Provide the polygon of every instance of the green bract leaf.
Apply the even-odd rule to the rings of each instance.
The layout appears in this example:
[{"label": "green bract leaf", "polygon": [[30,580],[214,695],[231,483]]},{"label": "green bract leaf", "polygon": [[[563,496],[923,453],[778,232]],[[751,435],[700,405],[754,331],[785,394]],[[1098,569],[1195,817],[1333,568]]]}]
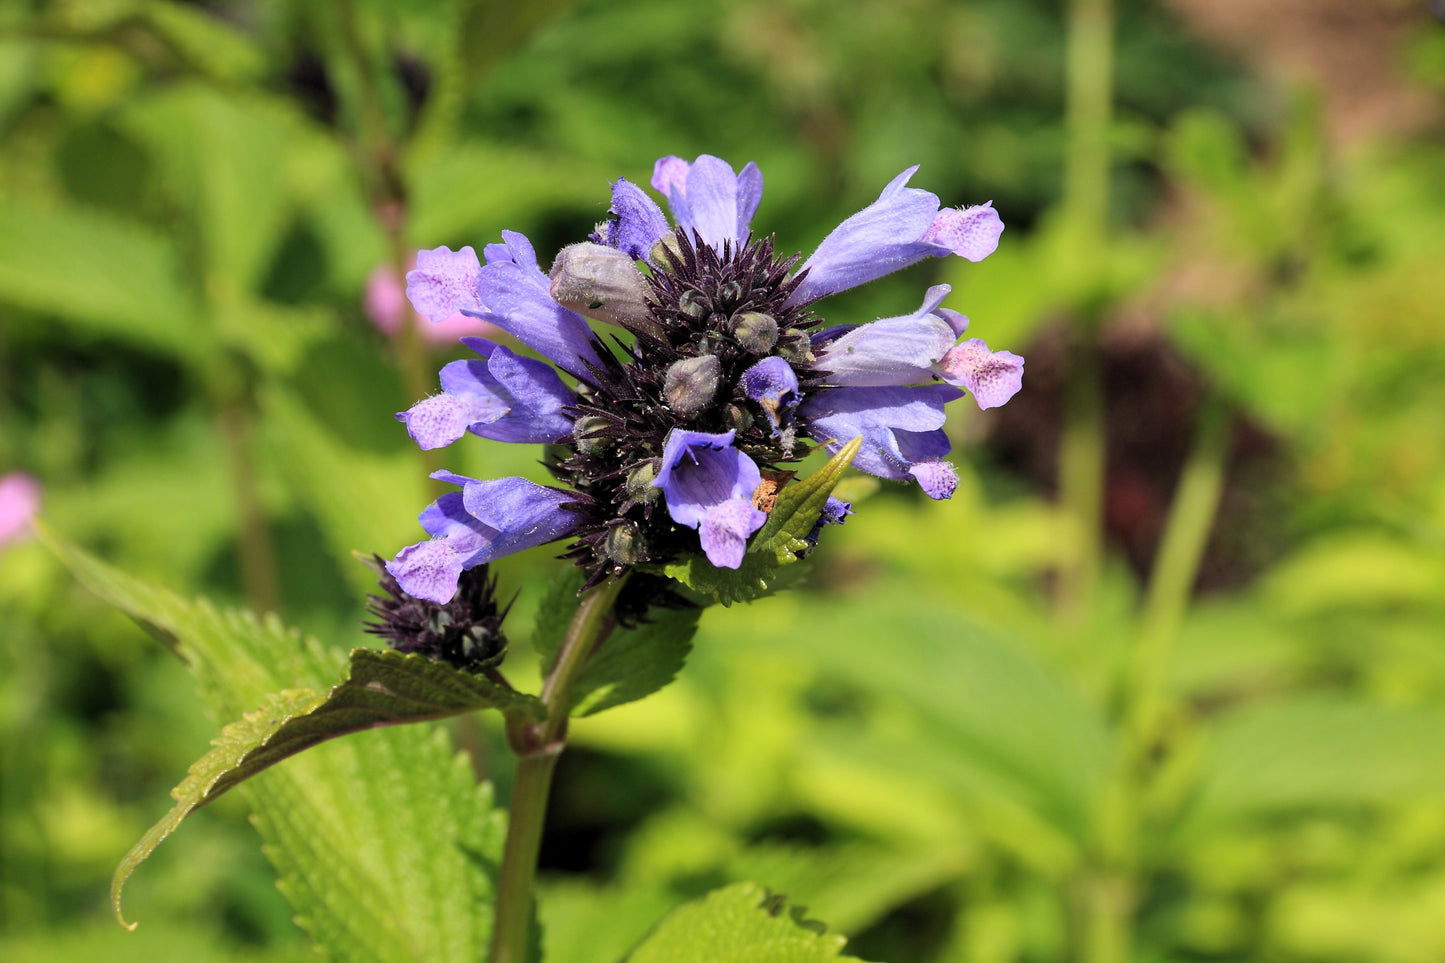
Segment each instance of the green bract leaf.
[{"label": "green bract leaf", "polygon": [[574,684],[571,714],[585,716],[640,699],[662,688],[672,681],[685,663],[702,610],[692,608],[680,610],[654,609],[649,614],[649,620],[631,629],[614,629],[590,660]]},{"label": "green bract leaf", "polygon": [[[686,661],[702,610],[653,608],[648,614],[648,620],[632,628],[613,628],[574,683],[570,715],[589,715],[642,698],[669,684]],[[552,580],[541,601],[532,638],[545,677],[550,672],[577,605],[577,596],[585,581],[585,572],[569,565]]]},{"label": "green bract leaf", "polygon": [[665,567],[664,573],[694,590],[724,605],[756,599],[768,593],[778,569],[798,560],[798,554],[809,546],[805,540],[817,523],[829,497],[860,448],[862,439],[858,437],[851,441],[807,479],[789,484],[780,491],[766,522],[753,537],[738,569],[718,568],[701,555],[689,556]]},{"label": "green bract leaf", "polygon": [[701,900],[686,904],[667,915],[650,935],[627,956],[626,963],[808,963],[856,958],[838,956],[847,939],[838,934],[828,935],[824,924],[804,918],[802,907],[789,907],[785,897],[771,894],[758,884],[741,883],[715,891]]},{"label": "green bract leaf", "polygon": [[328,739],[372,728],[436,719],[484,708],[496,708],[540,722],[546,711],[537,699],[415,654],[359,648],[351,653],[349,677],[321,697],[311,689],[289,690],[268,696],[262,707],[224,728],[213,749],[192,766],[187,777],[172,793],[178,804],[133,847],[118,867],[112,882],[111,897],[116,916],[124,923],[121,908],[122,887],[136,868],[191,812],[270,766]]},{"label": "green bract leaf", "polygon": [[[423,960],[453,963],[483,959],[491,937],[494,880],[504,837],[505,815],[494,809],[490,786],[478,784],[468,761],[453,751],[446,734],[424,723],[380,728],[328,743],[241,785],[280,877],[278,885],[295,907],[297,920],[334,959],[370,963]],[[324,691],[341,673],[345,656],[283,626],[275,617],[260,621],[248,613],[220,612],[203,601],[192,603],[122,573],[65,543],[42,527],[42,537],[86,585],[127,612],[165,641],[188,663],[215,715],[231,720],[260,705],[263,713],[225,735],[241,751],[273,727],[272,740],[293,713],[306,711],[305,694],[270,695],[285,690]],[[429,692],[436,681],[426,669],[418,679],[390,675],[393,694],[352,694],[346,698],[400,698]],[[427,695],[435,704],[463,698],[454,689],[449,696]]]},{"label": "green bract leaf", "polygon": [[578,596],[587,578],[582,569],[574,566],[567,566],[555,575],[549,583],[538,608],[533,635],[533,646],[538,655],[543,678],[549,675],[566,634],[567,629],[578,604]]}]

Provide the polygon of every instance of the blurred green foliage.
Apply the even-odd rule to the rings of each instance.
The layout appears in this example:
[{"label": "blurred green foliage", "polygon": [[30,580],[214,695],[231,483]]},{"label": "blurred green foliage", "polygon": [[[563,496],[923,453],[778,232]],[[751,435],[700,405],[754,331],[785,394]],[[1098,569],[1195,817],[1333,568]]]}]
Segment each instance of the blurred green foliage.
[{"label": "blurred green foliage", "polygon": [[[803,252],[907,165],[947,203],[993,199],[1010,228],[983,264],[921,267],[829,304],[840,321],[894,314],[931,281],[948,280],[979,336],[1030,358],[1024,392],[1002,411],[957,417],[961,488],[945,505],[853,481],[858,511],[812,555],[810,584],[753,604],[708,612],[679,681],[650,698],[576,722],[552,801],[541,908],[547,963],[616,959],[676,904],[738,880],[770,886],[850,938],[848,954],[890,961],[1214,960],[1431,963],[1445,956],[1445,280],[1436,264],[1445,216],[1440,129],[1344,141],[1325,130],[1327,89],[1281,87],[1206,45],[1157,4],[1118,0],[1110,23],[1113,107],[1094,132],[1107,147],[1105,222],[1064,188],[1081,164],[1065,9],[1043,0],[859,0],[730,0],[543,3],[37,1],[0,8],[0,473],[23,468],[42,479],[50,524],[121,568],[190,595],[271,610],[342,649],[355,645],[369,573],[350,551],[391,553],[414,538],[431,466],[389,416],[434,388],[434,368],[456,354],[376,332],[361,307],[372,270],[399,272],[415,247],[488,243],[505,227],[528,232],[542,252],[578,238],[606,211],[608,179],[645,180],[656,156],[708,152],[762,167],[768,186],[756,224]],[[156,959],[279,961],[311,956],[237,796],[201,810],[137,877],[128,899],[143,928],[127,935],[108,917],[105,880],[217,729],[179,661],[71,579],[36,543],[0,546],[0,953],[5,960]],[[1439,96],[1445,71],[1444,27],[1397,4],[1402,39],[1392,67]],[[447,468],[479,476],[542,475],[535,451],[479,443],[446,451]],[[553,559],[535,550],[501,566],[504,590],[521,590],[511,635],[522,639]],[[504,795],[510,775],[497,728],[464,725],[453,733]]]}]

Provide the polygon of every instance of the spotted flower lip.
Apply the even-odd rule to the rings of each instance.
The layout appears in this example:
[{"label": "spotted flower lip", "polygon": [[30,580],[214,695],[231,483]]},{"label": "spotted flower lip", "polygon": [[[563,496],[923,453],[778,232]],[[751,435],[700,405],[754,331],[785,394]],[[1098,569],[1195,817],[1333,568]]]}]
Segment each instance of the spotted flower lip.
[{"label": "spotted flower lip", "polygon": [[[955,255],[976,262],[994,251],[1004,226],[990,203],[945,209],[935,194],[908,185],[918,168],[903,171],[868,205],[830,231],[809,257],[776,255],[771,237],[758,237],[752,224],[762,196],[762,175],[754,163],[739,168],[706,153],[691,161],[671,155],[657,160],[650,181],[672,216],[642,187],[622,177],[612,183],[609,217],[584,242],[567,246],[545,273],[528,238],[508,230],[478,258],[471,248],[422,252],[407,284],[415,308],[431,317],[459,309],[494,325],[546,359],[539,361],[483,339],[465,339],[480,356],[442,368],[442,392],[397,415],[422,448],[443,448],[469,433],[499,441],[547,444],[545,464],[558,483],[554,488],[516,477],[485,481],[444,473],[435,476],[462,488],[439,498],[419,518],[431,539],[405,548],[386,567],[407,594],[441,603],[454,595],[461,572],[524,548],[570,537],[564,554],[589,570],[589,584],[638,568],[658,578],[668,562],[699,553],[717,568],[738,568],[790,474],[786,469],[818,447],[834,452],[860,438],[852,466],[886,479],[915,484],[931,499],[949,498],[958,483],[944,426],[946,405],[970,393],[982,409],[1005,403],[1021,386],[1023,358],[965,336],[970,319],[945,305],[949,286],[933,285],[913,312],[858,324],[829,324],[818,308],[824,299],[928,258]],[[806,542],[851,513],[851,506],[831,498]],[[605,340],[593,333],[588,317],[615,332]]]}]

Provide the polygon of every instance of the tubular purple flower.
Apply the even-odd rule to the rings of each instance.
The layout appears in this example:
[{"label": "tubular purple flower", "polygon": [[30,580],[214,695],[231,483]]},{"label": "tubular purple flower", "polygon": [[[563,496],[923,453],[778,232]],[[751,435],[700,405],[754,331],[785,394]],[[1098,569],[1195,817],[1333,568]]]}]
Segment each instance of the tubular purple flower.
[{"label": "tubular purple flower", "polygon": [[567,372],[586,381],[590,378],[586,364],[600,364],[597,340],[581,315],[558,304],[550,295],[551,281],[539,268],[534,249],[528,239],[518,232],[503,231],[504,243],[487,245],[484,251],[486,262],[479,274],[478,291],[485,308],[479,311],[463,311],[492,323],[542,354]]},{"label": "tubular purple flower", "polygon": [[917,480],[931,498],[947,498],[953,489],[940,486],[936,469],[924,469],[924,478],[912,471],[919,463],[939,461],[952,447],[941,429],[945,421],[944,404],[963,396],[955,387],[937,384],[914,387],[848,387],[825,390],[807,399],[800,407],[799,416],[806,422],[808,435],[834,453],[848,441],[861,435],[864,442],[853,463],[854,467],[891,480]]},{"label": "tubular purple flower", "polygon": [[816,366],[827,373],[827,384],[841,386],[879,386],[917,384],[933,380],[931,366],[945,357],[957,338],[951,323],[936,313],[939,305],[951,289],[947,284],[930,287],[920,308],[909,315],[878,320],[855,327],[838,336],[830,330],[828,339],[815,338]]},{"label": "tubular purple flower", "polygon": [[544,487],[518,477],[481,481],[439,470],[430,476],[463,487],[463,491],[444,494],[420,514],[419,520],[432,539],[406,547],[385,567],[407,594],[438,603],[447,603],[456,593],[457,581],[463,571],[503,556],[568,536],[581,518],[561,507],[573,499],[570,493]]},{"label": "tubular purple flower", "polygon": [[931,256],[940,257],[955,253],[977,262],[995,250],[1003,225],[990,203],[959,210],[939,211],[939,199],[933,193],[905,186],[918,167],[906,169],[884,188],[877,200],[833,229],[799,270],[809,272],[791,296],[790,303],[807,304],[827,296],[872,281]]},{"label": "tubular purple flower", "polygon": [[462,360],[449,363],[439,372],[443,393],[427,399],[396,415],[422,449],[433,449],[452,444],[468,431],[485,438],[514,443],[554,443],[572,434],[572,419],[562,411],[577,400],[550,365],[517,354],[484,338],[466,338],[462,340],[486,361]]},{"label": "tubular purple flower", "polygon": [[[932,499],[950,498],[958,484],[943,426],[945,405],[970,391],[982,409],[1000,405],[1020,389],[1023,359],[965,337],[969,318],[942,305],[950,287],[934,285],[911,314],[833,327],[815,308],[816,301],[930,257],[984,258],[996,248],[1003,226],[991,204],[941,210],[935,194],[908,186],[914,167],[895,177],[871,204],[839,224],[806,261],[777,251],[772,236],[753,239],[751,222],[761,199],[762,177],[754,163],[740,170],[706,153],[691,161],[670,155],[656,162],[651,185],[665,196],[675,225],[647,192],[622,177],[611,184],[610,216],[586,242],[565,246],[545,273],[528,238],[510,231],[484,250],[480,267],[470,250],[424,252],[412,300],[440,314],[471,297],[467,312],[508,332],[584,383],[574,391],[548,366],[477,338],[469,341],[483,359],[456,362],[441,370],[442,391],[398,416],[425,449],[448,445],[467,432],[504,441],[550,444],[543,463],[562,488],[545,488],[516,477],[486,482],[440,473],[463,490],[442,497],[421,516],[433,540],[405,548],[388,567],[406,590],[429,599],[449,599],[467,568],[528,546],[569,536],[564,556],[587,569],[589,586],[635,569],[652,574],[699,552],[718,568],[741,568],[750,538],[766,523],[766,512],[813,441],[835,454],[855,437],[862,441],[852,466],[887,479],[915,483]],[[594,337],[587,320],[621,326],[636,336],[630,340]],[[815,527],[841,522],[851,507],[830,498]]]},{"label": "tubular purple flower", "polygon": [[462,311],[470,314],[486,310],[478,294],[478,282],[481,266],[472,246],[465,246],[453,253],[446,245],[432,250],[424,250],[417,253],[417,267],[406,274],[406,295],[417,312],[425,316],[434,323],[439,323]]},{"label": "tubular purple flower", "polygon": [[636,260],[647,260],[653,246],[670,233],[666,219],[659,206],[642,189],[620,177],[613,186],[612,204],[609,210],[614,219],[603,222],[591,237],[594,242],[619,249]]},{"label": "tubular purple flower", "polygon": [[751,221],[761,199],[763,185],[761,173],[755,164],[750,161],[739,174],[724,160],[704,153],[691,163],[674,156],[660,158],[655,165],[651,185],[667,197],[678,227],[695,233],[703,242],[720,251],[725,241],[731,242],[734,251],[744,244],[749,234]]},{"label": "tubular purple flower", "polygon": [[651,486],[662,489],[670,517],[678,524],[699,530],[701,546],[709,561],[716,566],[736,569],[741,565],[747,538],[765,523],[767,516],[752,504],[751,496],[761,483],[761,474],[756,464],[744,454],[732,447],[735,431],[714,434],[674,428],[666,437],[662,457],[662,466]]}]

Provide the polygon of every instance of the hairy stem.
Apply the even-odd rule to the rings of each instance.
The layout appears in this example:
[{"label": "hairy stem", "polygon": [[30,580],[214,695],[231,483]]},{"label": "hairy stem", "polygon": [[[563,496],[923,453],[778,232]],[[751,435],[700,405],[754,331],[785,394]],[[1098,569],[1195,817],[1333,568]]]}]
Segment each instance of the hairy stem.
[{"label": "hairy stem", "polygon": [[509,810],[508,829],[499,877],[495,921],[489,963],[523,963],[526,957],[535,873],[553,771],[564,744],[573,684],[590,657],[614,626],[613,606],[625,580],[619,579],[603,583],[584,594],[542,688],[541,698],[549,712],[545,722],[509,729],[509,742],[520,757]]}]

